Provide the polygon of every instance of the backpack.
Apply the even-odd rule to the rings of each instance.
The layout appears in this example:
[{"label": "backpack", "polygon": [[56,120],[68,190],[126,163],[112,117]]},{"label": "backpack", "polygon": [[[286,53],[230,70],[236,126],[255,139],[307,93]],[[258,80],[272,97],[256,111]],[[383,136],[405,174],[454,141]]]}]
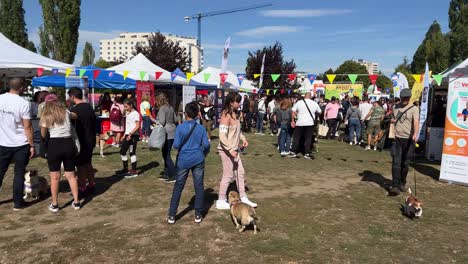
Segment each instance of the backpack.
[{"label": "backpack", "polygon": [[112,109],[110,115],[110,121],[113,122],[120,122],[122,118],[122,114],[120,110],[120,108],[116,107]]}]

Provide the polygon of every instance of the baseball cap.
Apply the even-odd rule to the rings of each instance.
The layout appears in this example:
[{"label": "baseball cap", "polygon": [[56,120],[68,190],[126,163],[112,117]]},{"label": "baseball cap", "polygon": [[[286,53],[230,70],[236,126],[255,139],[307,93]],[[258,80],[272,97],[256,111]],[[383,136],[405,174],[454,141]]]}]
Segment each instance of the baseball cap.
[{"label": "baseball cap", "polygon": [[412,95],[411,90],[409,89],[402,89],[400,93],[400,97],[402,98],[407,97],[411,97]]}]

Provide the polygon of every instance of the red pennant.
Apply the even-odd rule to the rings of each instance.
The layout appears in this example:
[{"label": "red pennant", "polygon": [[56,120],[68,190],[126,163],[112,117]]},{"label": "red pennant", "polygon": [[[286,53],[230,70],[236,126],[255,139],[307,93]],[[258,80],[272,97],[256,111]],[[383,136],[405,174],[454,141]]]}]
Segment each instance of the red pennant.
[{"label": "red pennant", "polygon": [[257,90],[255,89],[253,89],[253,93],[256,94],[257,92]]},{"label": "red pennant", "polygon": [[295,81],[296,79],[297,74],[288,74],[288,79],[291,81]]},{"label": "red pennant", "polygon": [[44,68],[37,68],[37,76],[39,77],[43,75]]},{"label": "red pennant", "polygon": [[93,79],[97,79],[97,78],[99,75],[101,71],[99,70],[94,70],[93,73]]},{"label": "red pennant", "polygon": [[155,79],[158,80],[161,76],[163,73],[164,72],[155,72]]},{"label": "red pennant", "polygon": [[376,74],[371,74],[373,75],[369,75],[369,78],[373,86],[374,85],[375,85],[378,78],[378,75]]},{"label": "red pennant", "polygon": [[282,88],[280,91],[281,94],[284,94],[285,92],[284,88],[283,90]]},{"label": "red pennant", "polygon": [[224,84],[227,78],[228,74],[224,73],[220,73],[220,75],[221,83]]}]

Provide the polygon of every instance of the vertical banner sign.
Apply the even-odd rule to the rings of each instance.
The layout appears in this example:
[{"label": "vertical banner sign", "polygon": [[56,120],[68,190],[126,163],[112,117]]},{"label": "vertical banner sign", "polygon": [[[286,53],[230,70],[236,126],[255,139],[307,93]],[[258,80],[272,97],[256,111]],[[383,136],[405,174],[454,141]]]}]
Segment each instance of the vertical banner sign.
[{"label": "vertical banner sign", "polygon": [[422,142],[425,141],[426,137],[426,125],[428,109],[428,103],[430,95],[429,74],[429,67],[427,62],[426,65],[426,69],[424,77],[424,86],[422,94],[420,110],[420,114],[419,133],[418,142]]},{"label": "vertical banner sign", "polygon": [[221,73],[225,73],[227,71],[228,59],[229,51],[231,43],[231,37],[228,37],[225,43],[223,51],[223,54],[221,66]]},{"label": "vertical banner sign", "polygon": [[400,96],[400,92],[402,89],[409,88],[408,80],[407,79],[405,75],[400,72],[398,72],[392,76],[391,80],[392,78],[394,96],[395,98],[399,98]]},{"label": "vertical banner sign", "polygon": [[140,105],[142,101],[142,97],[145,95],[148,95],[150,99],[150,103],[153,107],[155,103],[155,95],[154,86],[152,82],[148,82],[138,81],[136,83],[136,92],[137,102],[136,109],[139,113],[140,109]]},{"label": "vertical banner sign", "polygon": [[185,113],[185,105],[191,102],[196,100],[196,87],[194,86],[185,86],[184,84],[183,89],[183,99],[182,97],[183,103],[183,110]]},{"label": "vertical banner sign", "polygon": [[468,140],[468,76],[458,77],[449,77],[449,84],[447,106],[445,126],[441,167],[440,174],[440,180],[450,182],[466,185],[468,185],[468,148],[467,144]]},{"label": "vertical banner sign", "polygon": [[215,100],[214,104],[216,109],[216,126],[219,126],[219,122],[224,104],[224,94],[223,89],[216,89],[215,92]]},{"label": "vertical banner sign", "polygon": [[259,85],[259,89],[263,88],[262,87],[263,82],[263,78],[264,68],[265,60],[266,52],[263,56],[261,69],[260,78]]}]

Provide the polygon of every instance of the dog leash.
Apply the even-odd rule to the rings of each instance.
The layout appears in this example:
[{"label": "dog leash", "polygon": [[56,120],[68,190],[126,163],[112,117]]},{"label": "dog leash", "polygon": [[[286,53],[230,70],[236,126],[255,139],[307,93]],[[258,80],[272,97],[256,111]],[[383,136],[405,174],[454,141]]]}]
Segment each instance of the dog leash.
[{"label": "dog leash", "polygon": [[417,195],[417,188],[416,171],[416,148],[420,146],[416,143],[415,142],[415,147],[413,151],[413,169],[414,185],[414,195]]}]

